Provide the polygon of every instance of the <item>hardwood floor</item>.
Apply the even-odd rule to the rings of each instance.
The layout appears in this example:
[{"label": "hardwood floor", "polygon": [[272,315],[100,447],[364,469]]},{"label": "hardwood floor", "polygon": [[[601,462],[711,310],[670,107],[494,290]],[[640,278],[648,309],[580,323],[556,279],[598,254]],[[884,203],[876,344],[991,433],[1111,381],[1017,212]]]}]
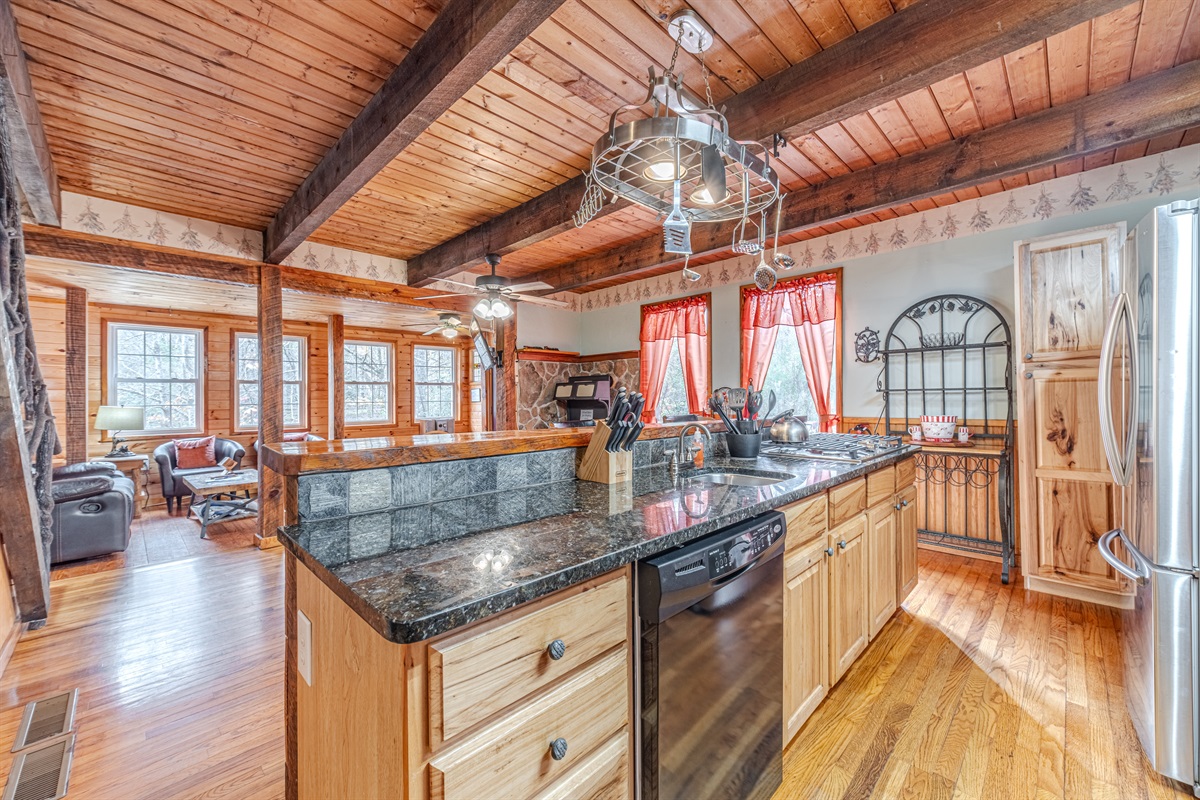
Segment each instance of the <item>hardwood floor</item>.
[{"label": "hardwood floor", "polygon": [[[785,781],[774,800],[818,798],[987,798],[1138,798],[1191,797],[1150,772],[1125,713],[1116,614],[1100,607],[1033,594],[999,584],[996,564],[921,551],[921,584],[805,727],[785,753]],[[51,624],[20,641],[0,687],[0,749],[12,741],[24,702],[77,685],[81,692],[70,800],[275,799],[283,796],[282,566],[279,552],[244,548],[234,552],[65,578],[53,583]],[[0,759],[0,781],[7,777],[8,759]]]},{"label": "hardwood floor", "polygon": [[1118,799],[1186,798],[1193,795],[1154,773],[1145,760],[1125,708],[1117,612],[1100,606],[1023,591],[1017,575],[1007,588],[998,581],[998,564],[921,550],[919,587],[795,738],[785,754],[785,781],[773,800],[877,798],[1016,800],[1020,798]]},{"label": "hardwood floor", "polygon": [[184,511],[169,514],[163,506],[145,510],[141,516],[133,521],[129,546],[124,552],[59,565],[52,569],[51,580],[56,581],[71,577],[127,568],[168,563],[194,557],[255,547],[256,519],[242,518],[212,525],[209,531],[209,539],[200,539],[200,524],[194,517],[186,518],[186,501]]}]

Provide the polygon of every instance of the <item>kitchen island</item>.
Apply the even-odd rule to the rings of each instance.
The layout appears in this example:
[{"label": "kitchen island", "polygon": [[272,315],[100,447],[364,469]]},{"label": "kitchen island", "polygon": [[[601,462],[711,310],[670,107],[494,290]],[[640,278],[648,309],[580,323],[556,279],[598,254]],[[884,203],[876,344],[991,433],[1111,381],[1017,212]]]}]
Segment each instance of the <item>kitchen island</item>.
[{"label": "kitchen island", "polygon": [[[441,441],[433,458],[417,444],[355,456],[346,471],[297,472],[291,476],[295,522],[279,532],[288,557],[288,796],[306,799],[333,796],[428,798],[632,797],[634,638],[632,564],[775,508],[789,518],[785,570],[785,741],[791,737],[915,584],[915,519],[905,503],[913,481],[911,448],[902,448],[863,465],[822,461],[729,461],[717,436],[704,468],[672,478],[664,460],[676,429],[655,429],[635,448],[633,480],[607,485],[574,480],[575,464],[587,432],[571,431],[568,447],[543,447],[558,441],[529,434],[493,438],[485,458],[454,458],[453,442]],[[712,484],[695,478],[722,469],[779,481],[758,486]]]}]

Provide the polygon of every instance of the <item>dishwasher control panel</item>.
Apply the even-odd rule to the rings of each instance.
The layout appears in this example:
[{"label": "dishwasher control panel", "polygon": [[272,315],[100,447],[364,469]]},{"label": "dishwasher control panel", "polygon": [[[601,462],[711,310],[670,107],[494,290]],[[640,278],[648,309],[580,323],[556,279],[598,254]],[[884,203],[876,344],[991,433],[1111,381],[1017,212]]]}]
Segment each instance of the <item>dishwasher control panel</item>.
[{"label": "dishwasher control panel", "polygon": [[737,534],[735,538],[725,540],[707,550],[706,557],[709,579],[716,579],[742,568],[763,553],[784,534],[784,521],[781,514],[780,517],[757,520],[758,524],[751,528]]}]

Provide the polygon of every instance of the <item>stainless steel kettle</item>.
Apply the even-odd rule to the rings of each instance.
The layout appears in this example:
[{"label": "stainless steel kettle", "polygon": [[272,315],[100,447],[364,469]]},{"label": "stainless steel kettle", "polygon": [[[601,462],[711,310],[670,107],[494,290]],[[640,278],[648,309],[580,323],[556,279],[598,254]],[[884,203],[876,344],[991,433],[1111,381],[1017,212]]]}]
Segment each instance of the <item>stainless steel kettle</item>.
[{"label": "stainless steel kettle", "polygon": [[809,435],[805,417],[790,416],[776,420],[770,428],[771,441],[785,443],[798,443],[806,441]]}]

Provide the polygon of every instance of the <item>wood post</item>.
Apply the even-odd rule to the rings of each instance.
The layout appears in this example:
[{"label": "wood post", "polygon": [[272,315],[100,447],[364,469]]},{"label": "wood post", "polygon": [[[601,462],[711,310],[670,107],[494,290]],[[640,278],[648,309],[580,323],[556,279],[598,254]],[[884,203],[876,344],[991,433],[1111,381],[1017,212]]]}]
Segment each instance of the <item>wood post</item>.
[{"label": "wood post", "polygon": [[[0,534],[15,593],[17,618],[20,622],[38,622],[47,619],[49,598],[47,558],[42,543],[41,511],[34,488],[20,396],[18,367],[15,362],[11,339],[0,322],[0,493],[6,500],[0,504]],[[0,602],[8,602],[1,595]]]},{"label": "wood post", "polygon": [[340,313],[329,316],[328,327],[328,381],[328,439],[345,439],[345,392],[344,369],[345,319]]},{"label": "wood post", "polygon": [[[275,265],[261,264],[258,291],[258,332],[260,352],[259,437],[260,448],[269,443],[279,443],[283,437],[283,352],[282,280],[279,268]],[[278,546],[276,531],[284,522],[286,514],[283,477],[259,464],[259,488],[258,493],[259,515],[258,546],[263,549]]]},{"label": "wood post", "polygon": [[86,289],[69,286],[66,290],[65,328],[65,418],[65,453],[68,464],[86,461],[89,431],[88,424],[87,343],[88,297]]},{"label": "wood post", "polygon": [[493,387],[495,394],[494,408],[495,412],[494,425],[496,430],[517,430],[517,357],[516,353],[517,329],[517,317],[515,313],[507,319],[496,323],[496,348],[500,363],[494,371]]}]

